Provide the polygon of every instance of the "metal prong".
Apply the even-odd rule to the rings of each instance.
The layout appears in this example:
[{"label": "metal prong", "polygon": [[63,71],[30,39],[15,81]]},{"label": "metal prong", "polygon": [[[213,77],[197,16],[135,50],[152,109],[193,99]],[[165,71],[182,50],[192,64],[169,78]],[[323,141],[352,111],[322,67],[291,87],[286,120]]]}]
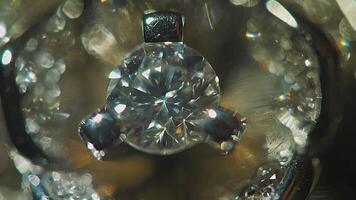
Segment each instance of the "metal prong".
[{"label": "metal prong", "polygon": [[146,43],[165,42],[181,42],[183,38],[183,18],[181,14],[176,12],[166,11],[159,11],[143,15],[143,22],[142,28],[143,30],[144,40]]},{"label": "metal prong", "polygon": [[218,108],[208,109],[205,112],[207,116],[204,125],[204,129],[205,133],[209,135],[209,139],[208,143],[214,147],[218,149],[224,154],[228,154],[233,150],[235,146],[240,140],[245,128],[246,124],[245,119],[243,118],[237,113],[225,108],[217,107]]},{"label": "metal prong", "polygon": [[120,133],[120,127],[115,119],[111,115],[111,114],[104,109],[102,109],[97,112],[93,113],[85,118],[79,125],[79,133],[82,138],[88,147],[90,146],[94,149],[98,151],[104,150],[108,148],[114,144],[118,140]]}]

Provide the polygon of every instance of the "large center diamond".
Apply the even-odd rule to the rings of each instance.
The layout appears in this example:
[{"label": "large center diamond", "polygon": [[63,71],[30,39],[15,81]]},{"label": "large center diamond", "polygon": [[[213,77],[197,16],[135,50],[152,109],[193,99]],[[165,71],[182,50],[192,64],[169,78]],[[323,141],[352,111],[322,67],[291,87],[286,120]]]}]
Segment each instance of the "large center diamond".
[{"label": "large center diamond", "polygon": [[170,154],[178,152],[204,140],[206,136],[199,126],[199,122],[203,118],[202,114],[205,109],[218,106],[220,97],[219,81],[211,65],[196,51],[181,43],[157,43],[153,44],[145,44],[132,53],[122,63],[108,75],[111,80],[107,98],[109,110],[114,114],[124,127],[123,136],[128,144],[142,151],[157,154]]}]

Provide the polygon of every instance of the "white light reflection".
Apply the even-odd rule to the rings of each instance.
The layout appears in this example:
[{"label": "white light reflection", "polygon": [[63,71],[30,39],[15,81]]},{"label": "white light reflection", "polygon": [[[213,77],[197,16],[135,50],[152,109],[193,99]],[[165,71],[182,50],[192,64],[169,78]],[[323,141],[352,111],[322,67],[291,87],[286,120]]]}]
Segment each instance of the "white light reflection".
[{"label": "white light reflection", "polygon": [[155,21],[155,18],[153,17],[149,17],[146,19],[146,23],[149,24],[150,24]]},{"label": "white light reflection", "polygon": [[288,10],[281,5],[278,1],[275,0],[271,0],[267,2],[266,5],[267,10],[278,18],[286,23],[290,26],[294,28],[298,28],[298,24],[294,17],[290,14]]},{"label": "white light reflection", "polygon": [[208,112],[208,116],[213,119],[217,117],[217,114],[215,110],[211,109],[210,109],[206,112]]},{"label": "white light reflection", "polygon": [[253,32],[247,32],[245,35],[247,38],[254,39],[261,36],[261,33]]},{"label": "white light reflection", "polygon": [[3,65],[7,65],[11,63],[12,57],[12,52],[9,50],[5,50],[2,55],[2,56],[1,60]]},{"label": "white light reflection", "polygon": [[7,29],[5,24],[1,22],[0,23],[0,39],[6,36],[7,34]]},{"label": "white light reflection", "polygon": [[115,106],[115,108],[114,108],[117,113],[120,114],[126,109],[126,105],[124,104],[117,104],[119,105]]},{"label": "white light reflection", "polygon": [[249,1],[247,0],[230,0],[231,3],[235,5],[242,5],[247,3]]},{"label": "white light reflection", "polygon": [[103,120],[103,115],[99,114],[98,114],[93,117],[93,121],[98,124]]}]

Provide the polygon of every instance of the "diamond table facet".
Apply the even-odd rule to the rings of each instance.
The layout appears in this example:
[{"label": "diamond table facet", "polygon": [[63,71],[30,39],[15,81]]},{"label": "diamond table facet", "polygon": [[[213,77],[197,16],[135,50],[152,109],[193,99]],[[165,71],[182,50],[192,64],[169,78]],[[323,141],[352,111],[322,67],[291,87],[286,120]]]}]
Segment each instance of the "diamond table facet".
[{"label": "diamond table facet", "polygon": [[202,111],[210,107],[214,107],[219,105],[220,95],[219,80],[210,64],[198,52],[182,43],[157,43],[153,44],[145,44],[132,53],[122,63],[108,75],[111,80],[108,91],[107,102],[108,109],[121,121],[124,126],[125,131],[122,137],[127,143],[139,150],[150,153],[159,154],[172,154],[183,150],[197,143],[202,142],[206,139],[206,135],[199,125],[202,113]]}]

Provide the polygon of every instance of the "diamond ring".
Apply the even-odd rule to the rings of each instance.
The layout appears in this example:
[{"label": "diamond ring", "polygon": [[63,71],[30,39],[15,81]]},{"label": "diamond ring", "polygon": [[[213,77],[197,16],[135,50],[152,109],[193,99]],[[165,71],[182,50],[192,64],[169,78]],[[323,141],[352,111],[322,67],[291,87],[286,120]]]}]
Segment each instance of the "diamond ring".
[{"label": "diamond ring", "polygon": [[115,144],[124,142],[135,149],[146,153],[158,155],[168,155],[180,152],[200,143],[207,143],[217,148],[223,153],[229,153],[240,139],[246,125],[245,119],[235,112],[220,106],[220,92],[219,79],[210,63],[197,51],[191,48],[182,42],[183,18],[179,13],[161,11],[143,15],[143,33],[145,42],[130,53],[109,75],[110,82],[107,93],[106,105],[83,119],[79,126],[79,133],[89,148],[99,160],[107,149]]}]

